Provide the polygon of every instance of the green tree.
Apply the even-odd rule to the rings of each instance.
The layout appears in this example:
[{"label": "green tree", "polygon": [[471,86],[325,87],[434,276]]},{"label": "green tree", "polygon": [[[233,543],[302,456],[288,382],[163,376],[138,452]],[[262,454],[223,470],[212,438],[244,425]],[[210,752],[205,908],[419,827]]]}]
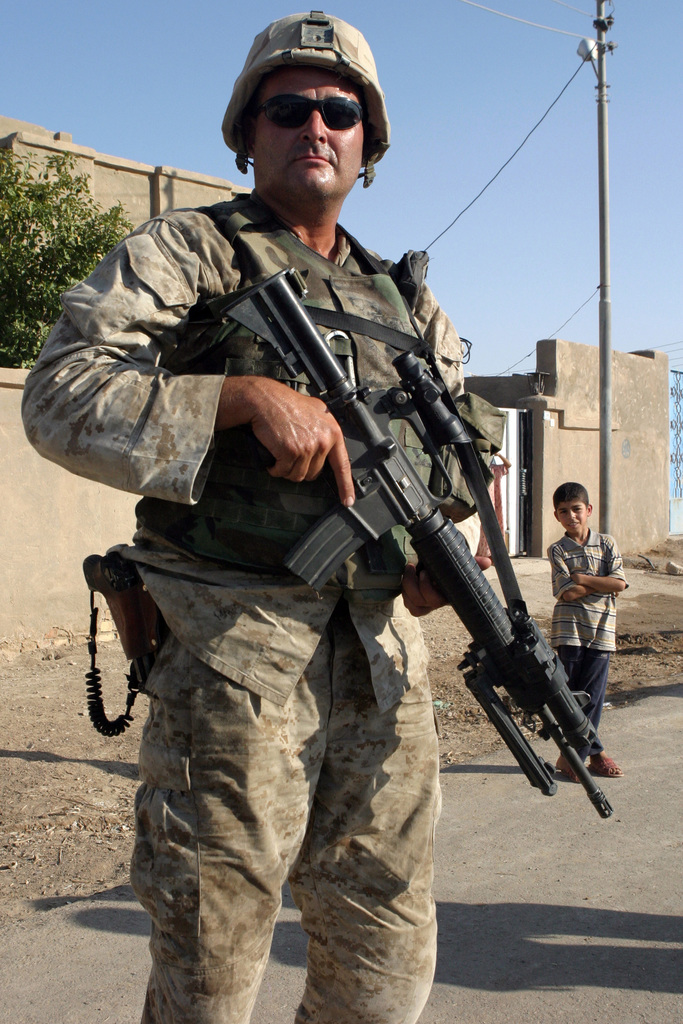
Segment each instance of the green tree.
[{"label": "green tree", "polygon": [[53,155],[42,165],[17,157],[10,150],[0,150],[0,367],[30,367],[34,362],[48,334],[61,313],[60,294],[89,275],[102,257],[132,229],[120,203],[103,212],[91,195],[87,175],[75,173],[75,158],[69,154]]}]

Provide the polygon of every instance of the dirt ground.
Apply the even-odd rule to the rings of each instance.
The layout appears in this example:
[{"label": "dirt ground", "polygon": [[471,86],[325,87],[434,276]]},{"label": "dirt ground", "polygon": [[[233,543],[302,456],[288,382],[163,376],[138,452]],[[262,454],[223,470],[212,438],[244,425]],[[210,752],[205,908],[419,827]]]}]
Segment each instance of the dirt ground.
[{"label": "dirt ground", "polygon": [[[137,748],[146,710],[146,697],[139,696],[132,725],[120,738],[104,738],[95,731],[88,718],[85,699],[85,676],[90,660],[84,635],[78,637],[54,636],[48,643],[0,644],[0,764],[0,919],[17,919],[35,911],[78,900],[126,882],[133,832],[133,803],[137,782]],[[620,604],[617,653],[612,660],[607,699],[613,706],[636,699],[683,674],[683,580],[666,575],[666,564],[671,560],[683,565],[683,539],[673,539],[661,549],[624,558],[629,571],[648,583],[646,599]],[[444,766],[479,756],[502,745],[494,730],[467,690],[457,667],[470,640],[450,609],[444,609],[423,620],[430,658],[433,695],[441,732],[441,759]],[[107,709],[112,718],[123,709],[126,664],[118,642],[100,643],[98,657]],[[536,582],[545,598],[536,605],[521,588],[543,631],[548,629],[551,606],[549,574]],[[650,585],[666,577],[667,587]]]}]

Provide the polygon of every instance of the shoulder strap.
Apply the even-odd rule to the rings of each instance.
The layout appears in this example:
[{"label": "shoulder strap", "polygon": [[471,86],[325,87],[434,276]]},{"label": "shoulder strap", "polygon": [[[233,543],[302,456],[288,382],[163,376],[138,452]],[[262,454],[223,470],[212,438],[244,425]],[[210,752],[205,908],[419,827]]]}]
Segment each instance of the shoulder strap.
[{"label": "shoulder strap", "polygon": [[[365,335],[401,351],[414,351],[420,355],[425,356],[426,343],[418,329],[416,337],[362,317],[309,305],[310,309],[321,326]],[[246,225],[257,224],[271,217],[267,209],[261,209],[246,196],[227,203],[219,203],[209,207],[200,207],[198,211],[209,217],[232,246],[238,233]],[[350,243],[355,246],[374,272],[390,276],[388,269],[347,233]],[[201,305],[202,312],[207,309],[214,316],[210,301]],[[222,296],[213,301],[220,303],[224,300]]]},{"label": "shoulder strap", "polygon": [[401,351],[413,351],[420,355],[424,355],[424,348],[426,344],[419,334],[415,337],[409,334],[395,330],[380,323],[355,315],[335,310],[331,310],[305,303],[316,322],[321,326],[343,331],[365,335]]},{"label": "shoulder strap", "polygon": [[440,381],[447,394],[448,391],[438,366],[434,351],[427,343],[414,314],[414,310],[420,290],[424,282],[429,258],[426,252],[408,251],[397,264],[386,265],[371,254],[349,233],[345,232],[351,244],[355,246],[374,271],[391,277],[404,301],[409,318],[418,340],[418,345],[412,346],[428,364],[436,379]]},{"label": "shoulder strap", "polygon": [[213,221],[217,228],[233,246],[238,232],[245,226],[264,222],[272,217],[268,210],[257,205],[249,195],[245,193],[229,201],[219,203],[209,206],[197,208],[199,212],[203,213]]}]

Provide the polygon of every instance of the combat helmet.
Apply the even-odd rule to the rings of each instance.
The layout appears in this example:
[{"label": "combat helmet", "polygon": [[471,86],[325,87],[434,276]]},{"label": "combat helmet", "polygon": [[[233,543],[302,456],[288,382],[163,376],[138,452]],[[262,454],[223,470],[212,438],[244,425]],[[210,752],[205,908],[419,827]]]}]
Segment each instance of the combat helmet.
[{"label": "combat helmet", "polygon": [[227,146],[235,152],[237,168],[243,173],[247,173],[247,149],[243,126],[244,113],[263,76],[283,66],[302,65],[316,66],[333,70],[358,83],[363,90],[366,112],[364,154],[364,188],[374,179],[374,164],[384,155],[390,144],[390,128],[382,90],[379,84],[373,55],[363,35],[350,25],[321,11],[311,11],[310,15],[296,14],[275,21],[256,37],[241,73],[235,83],[222,125],[223,136]]}]

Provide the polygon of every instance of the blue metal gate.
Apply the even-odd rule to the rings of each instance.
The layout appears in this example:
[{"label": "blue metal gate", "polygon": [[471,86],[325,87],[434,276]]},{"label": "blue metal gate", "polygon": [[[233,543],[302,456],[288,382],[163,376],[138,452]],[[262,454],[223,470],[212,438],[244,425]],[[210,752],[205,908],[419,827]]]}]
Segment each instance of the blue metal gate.
[{"label": "blue metal gate", "polygon": [[671,534],[683,534],[683,370],[670,370],[670,517],[669,530]]}]

